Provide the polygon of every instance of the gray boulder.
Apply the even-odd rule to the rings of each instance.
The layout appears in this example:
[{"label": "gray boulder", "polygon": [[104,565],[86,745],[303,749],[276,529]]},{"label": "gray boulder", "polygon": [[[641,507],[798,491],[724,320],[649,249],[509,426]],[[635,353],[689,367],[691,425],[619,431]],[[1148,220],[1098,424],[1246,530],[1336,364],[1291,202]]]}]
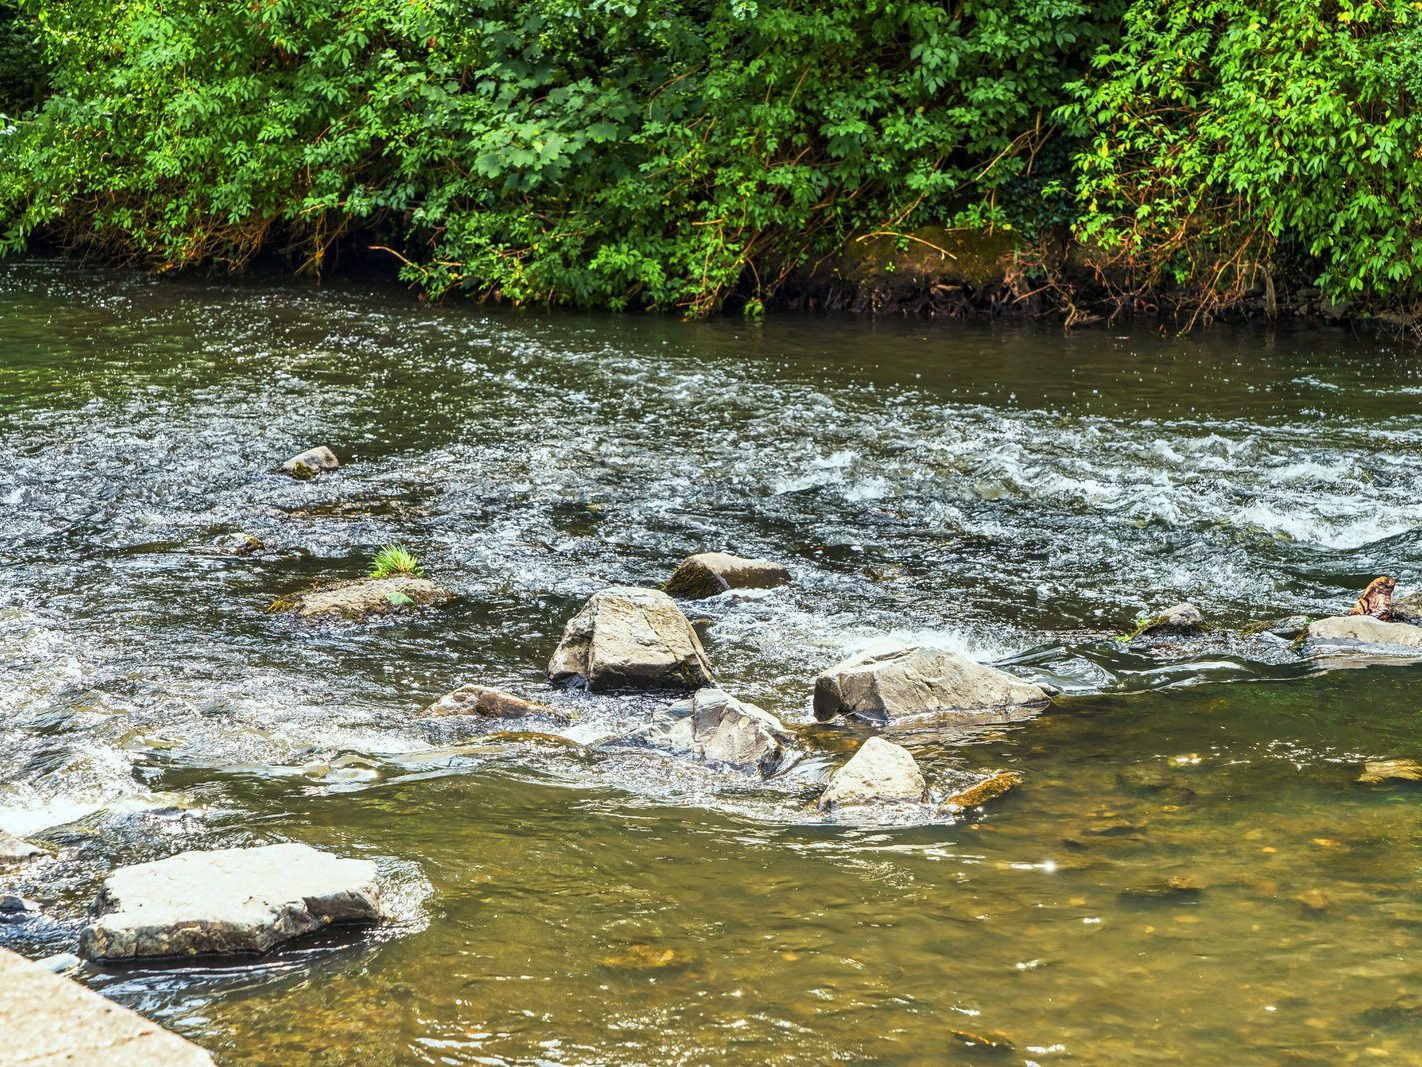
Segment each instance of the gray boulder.
[{"label": "gray boulder", "polygon": [[307,450],[281,463],[280,471],[302,480],[313,478],[320,473],[338,468],[340,464],[335,454],[328,447],[322,445]]},{"label": "gray boulder", "polygon": [[0,830],[0,866],[6,866],[19,863],[44,855],[43,850],[22,839]]},{"label": "gray boulder", "polygon": [[708,762],[730,765],[764,777],[774,773],[787,759],[793,744],[793,736],[774,715],[754,705],[740,701],[717,689],[703,687],[691,699],[672,708],[672,714],[679,716],[665,732],[665,743],[675,752],[684,753]]},{"label": "gray boulder", "polygon": [[814,710],[817,720],[824,721],[845,713],[880,724],[906,717],[938,713],[950,713],[954,718],[978,722],[1009,721],[1024,718],[1049,701],[1047,692],[1042,687],[948,651],[911,646],[886,652],[870,652],[851,657],[820,675],[815,685]]},{"label": "gray boulder", "polygon": [[268,611],[277,613],[290,612],[303,619],[334,619],[359,620],[403,610],[438,605],[450,600],[454,594],[433,581],[408,575],[394,575],[380,579],[368,578],[337,582],[278,599],[269,606]]},{"label": "gray boulder", "polygon": [[1324,644],[1354,642],[1368,644],[1402,646],[1422,649],[1422,626],[1399,622],[1385,622],[1371,616],[1358,615],[1326,618],[1312,622],[1308,628],[1308,637],[1310,641]]},{"label": "gray boulder", "polygon": [[121,868],[106,878],[95,902],[93,919],[80,933],[80,954],[91,960],[114,961],[202,955],[261,954],[289,940],[338,924],[371,923],[382,918],[376,865],[372,861],[340,858],[303,844],[287,843],[260,847],[186,852],[167,859]]},{"label": "gray boulder", "polygon": [[784,566],[762,559],[748,559],[724,553],[713,552],[694,555],[684,559],[663,588],[669,595],[683,599],[704,599],[734,589],[761,589],[777,587],[789,583],[791,574]]},{"label": "gray boulder", "polygon": [[927,794],[927,783],[913,757],[905,748],[878,737],[870,737],[848,762],[834,772],[818,803],[819,809],[828,810],[842,807],[881,804],[923,803]]},{"label": "gray boulder", "polygon": [[694,689],[713,683],[711,671],[697,635],[674,601],[661,591],[634,587],[613,587],[594,594],[568,625],[549,663],[548,674],[552,682],[578,682],[593,690],[625,688],[656,689]]},{"label": "gray boulder", "polygon": [[571,716],[565,711],[518,697],[495,689],[475,684],[467,684],[443,696],[425,708],[420,714],[427,717],[472,716],[493,719],[518,719],[535,716],[555,719],[563,723],[571,722]]}]

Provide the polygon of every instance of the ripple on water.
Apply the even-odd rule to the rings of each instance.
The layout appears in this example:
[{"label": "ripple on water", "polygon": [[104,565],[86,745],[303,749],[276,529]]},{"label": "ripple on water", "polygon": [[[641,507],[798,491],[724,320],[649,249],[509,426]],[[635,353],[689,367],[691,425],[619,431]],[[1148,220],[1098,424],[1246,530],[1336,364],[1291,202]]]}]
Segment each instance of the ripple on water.
[{"label": "ripple on water", "polygon": [[[1413,665],[1320,674],[1276,639],[1232,637],[1117,644],[1138,613],[1189,598],[1225,624],[1337,609],[1375,572],[1414,582],[1422,492],[1422,415],[1400,400],[1418,388],[1411,358],[1331,334],[1214,333],[1190,341],[785,319],[755,326],[419,307],[398,292],[163,282],[34,262],[0,264],[0,453],[0,828],[32,834],[56,854],[17,886],[43,904],[46,925],[0,926],[0,938],[34,952],[68,947],[100,875],[115,864],[187,848],[286,836],[387,859],[403,919],[378,939],[311,944],[238,969],[192,966],[88,978],[239,1062],[657,1062],[937,1059],[954,1031],[1007,1036],[1012,1057],[1126,1063],[1196,1056],[1243,1062],[1409,1055],[1415,1045],[1417,794],[1353,781],[1364,758],[1416,758]],[[771,783],[727,778],[635,745],[607,746],[662,703],[548,692],[541,672],[565,619],[604,583],[659,584],[683,554],[710,548],[785,560],[796,582],[765,594],[719,597],[693,606],[722,684],[803,729],[808,755]],[[898,826],[829,824],[806,806],[864,731],[809,724],[810,679],[828,664],[882,642],[939,644],[1051,682],[1065,693],[1051,714],[1011,727],[899,733],[941,793],[999,768],[1021,772],[1025,785],[981,813]],[[296,627],[262,612],[275,595],[362,570],[385,542],[408,544],[460,599],[442,614],[368,628]],[[535,696],[579,713],[568,738],[479,736],[413,716],[435,696],[471,679]],[[348,462],[336,475],[299,483],[271,473],[282,458],[320,441]],[[262,553],[230,558],[216,546],[238,531],[261,539]]]}]

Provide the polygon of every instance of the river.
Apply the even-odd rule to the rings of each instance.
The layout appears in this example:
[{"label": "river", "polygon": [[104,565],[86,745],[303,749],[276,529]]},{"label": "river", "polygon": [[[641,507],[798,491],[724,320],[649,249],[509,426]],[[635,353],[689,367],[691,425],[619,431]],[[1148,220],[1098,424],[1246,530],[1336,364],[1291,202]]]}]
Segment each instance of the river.
[{"label": "river", "polygon": [[[189,849],[296,839],[383,864],[395,921],[243,962],[80,970],[78,978],[238,1064],[1093,1063],[1414,1061],[1422,1023],[1422,792],[1354,782],[1366,758],[1422,758],[1422,666],[1321,661],[1237,629],[1258,618],[1336,613],[1377,573],[1417,589],[1422,518],[1422,360],[1410,346],[1307,328],[1219,327],[1179,340],[1143,326],[1082,330],[781,316],[757,323],[423,306],[399,289],[166,279],[36,259],[0,263],[0,822],[57,855],[0,883],[37,901],[41,917],[0,927],[0,943],[32,957],[70,949],[100,879],[115,866]],[[765,785],[604,740],[644,718],[648,700],[550,691],[542,673],[566,619],[606,584],[658,585],[686,554],[715,548],[785,562],[794,584],[759,596],[725,596],[690,607],[722,687],[800,727],[813,754]],[[1024,784],[974,817],[893,824],[825,820],[809,806],[825,777],[869,730],[812,724],[815,673],[872,643],[936,642],[1059,687],[1052,710],[1025,724],[898,735],[939,789],[1011,768]],[[383,544],[405,544],[458,599],[444,610],[367,626],[300,626],[263,608],[314,581],[361,575]],[[436,696],[475,680],[576,710],[567,738],[488,737],[414,715]],[[1194,640],[1122,644],[1137,615],[1189,598],[1226,630]],[[323,442],[340,454],[342,470],[304,483],[271,472],[284,457]],[[267,546],[251,557],[224,550],[241,533]]]}]

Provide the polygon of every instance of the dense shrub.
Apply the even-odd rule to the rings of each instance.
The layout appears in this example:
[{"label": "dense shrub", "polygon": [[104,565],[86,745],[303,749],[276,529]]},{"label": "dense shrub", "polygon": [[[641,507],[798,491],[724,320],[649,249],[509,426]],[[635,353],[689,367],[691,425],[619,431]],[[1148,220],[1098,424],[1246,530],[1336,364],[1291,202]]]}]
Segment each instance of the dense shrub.
[{"label": "dense shrub", "polygon": [[1408,0],[1210,0],[1204,4],[1137,0],[1130,8],[1118,39],[1101,48],[1090,77],[1070,87],[1073,99],[1056,116],[1086,141],[1078,154],[1078,236],[1097,251],[1104,278],[1127,291],[1156,292],[1173,288],[1196,310],[1220,306],[1277,275],[1305,283],[1316,280],[1332,298],[1407,305],[1422,294],[1422,5]]},{"label": "dense shrub", "polygon": [[260,250],[318,271],[342,248],[379,247],[431,295],[459,289],[515,301],[711,312],[735,293],[755,310],[791,269],[833,253],[856,234],[902,234],[927,224],[1011,227],[1044,281],[1061,265],[1052,237],[1073,231],[1099,278],[1118,300],[1165,295],[1198,312],[1227,306],[1252,287],[1317,281],[1333,296],[1378,305],[1422,297],[1422,134],[1416,101],[1422,80],[1422,6],[1410,0],[1145,0],[1099,3],[1064,0],[272,0],[0,0],[0,113],[27,116],[0,124],[0,219],[11,251],[40,231],[75,247],[164,268],[242,264]]},{"label": "dense shrub", "polygon": [[53,94],[0,157],[0,218],[9,219],[11,249],[42,227],[71,243],[165,267],[242,262],[261,248],[282,247],[313,268],[352,230],[406,258],[405,274],[436,294],[457,286],[514,300],[711,310],[739,284],[753,301],[769,293],[785,268],[838,247],[854,230],[905,230],[923,222],[1013,221],[1015,205],[1036,196],[1031,163],[1048,136],[1064,73],[1100,39],[1102,7],[1073,0],[970,0],[954,5],[918,0],[730,0],[23,0],[42,25],[54,75]]}]

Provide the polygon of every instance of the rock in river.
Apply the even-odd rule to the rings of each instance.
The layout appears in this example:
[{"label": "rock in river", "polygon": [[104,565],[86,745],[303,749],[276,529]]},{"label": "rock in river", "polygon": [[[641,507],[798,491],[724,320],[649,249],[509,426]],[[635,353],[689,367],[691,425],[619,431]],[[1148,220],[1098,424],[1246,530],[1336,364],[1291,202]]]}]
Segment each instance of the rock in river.
[{"label": "rock in river", "polygon": [[421,712],[422,716],[436,717],[457,716],[473,716],[495,719],[515,719],[537,716],[552,718],[564,723],[572,719],[568,713],[556,708],[524,699],[502,691],[475,684],[467,684],[437,699]]},{"label": "rock in river", "polygon": [[819,676],[815,685],[814,710],[817,719],[824,722],[842,713],[880,723],[910,716],[946,712],[976,721],[1009,721],[1027,716],[1031,710],[1048,702],[1048,694],[1041,687],[953,652],[912,646],[885,652],[864,653],[844,661]]},{"label": "rock in river", "polygon": [[452,593],[430,580],[406,575],[395,575],[379,579],[367,578],[332,583],[312,590],[280,598],[271,604],[268,610],[274,612],[291,612],[302,618],[331,618],[357,620],[386,614],[398,610],[436,605],[452,599]]},{"label": "rock in river", "polygon": [[286,843],[259,847],[185,852],[167,859],[121,868],[106,878],[95,903],[95,918],[80,933],[80,954],[91,960],[111,961],[174,957],[263,953],[284,942],[337,924],[370,923],[382,918],[376,865],[372,861],[341,858],[300,843]]},{"label": "rock in river", "polygon": [[1366,762],[1362,773],[1356,778],[1356,782],[1373,784],[1391,781],[1422,781],[1422,765],[1411,759],[1386,759]]},{"label": "rock in river", "polygon": [[674,751],[686,753],[709,762],[726,764],[764,776],[774,773],[785,761],[793,743],[793,736],[774,715],[754,705],[740,701],[717,689],[705,688],[672,709],[672,714],[680,716],[665,732],[665,742]]},{"label": "rock in river", "polygon": [[1388,622],[1364,615],[1324,618],[1311,623],[1308,628],[1308,638],[1312,641],[1325,644],[1345,642],[1422,648],[1422,627],[1400,622]]},{"label": "rock in river", "polygon": [[966,789],[945,799],[941,807],[947,810],[963,810],[982,806],[990,801],[1011,791],[1021,784],[1021,776],[1011,771],[1000,771]]},{"label": "rock in river", "polygon": [[840,807],[890,803],[922,803],[926,796],[927,788],[925,779],[912,755],[905,748],[878,737],[870,737],[848,762],[835,771],[817,804],[823,811]]},{"label": "rock in river", "polygon": [[718,552],[693,555],[683,560],[664,587],[669,596],[685,599],[704,599],[734,589],[763,589],[776,587],[790,583],[790,573],[784,566],[762,559],[749,559]]},{"label": "rock in river", "polygon": [[1166,609],[1158,614],[1142,622],[1132,634],[1132,638],[1149,635],[1174,636],[1197,633],[1204,629],[1205,621],[1203,614],[1193,603],[1183,602]]},{"label": "rock in river", "polygon": [[548,674],[553,682],[579,682],[594,690],[625,688],[658,689],[694,689],[713,683],[710,668],[697,635],[674,601],[662,591],[635,587],[613,587],[596,592],[568,625],[549,663]]},{"label": "rock in river", "polygon": [[324,471],[332,470],[339,467],[339,460],[329,447],[322,445],[307,450],[285,461],[280,467],[281,471],[302,480],[311,478]]},{"label": "rock in river", "polygon": [[44,854],[42,850],[26,841],[0,830],[0,866],[14,865]]}]

